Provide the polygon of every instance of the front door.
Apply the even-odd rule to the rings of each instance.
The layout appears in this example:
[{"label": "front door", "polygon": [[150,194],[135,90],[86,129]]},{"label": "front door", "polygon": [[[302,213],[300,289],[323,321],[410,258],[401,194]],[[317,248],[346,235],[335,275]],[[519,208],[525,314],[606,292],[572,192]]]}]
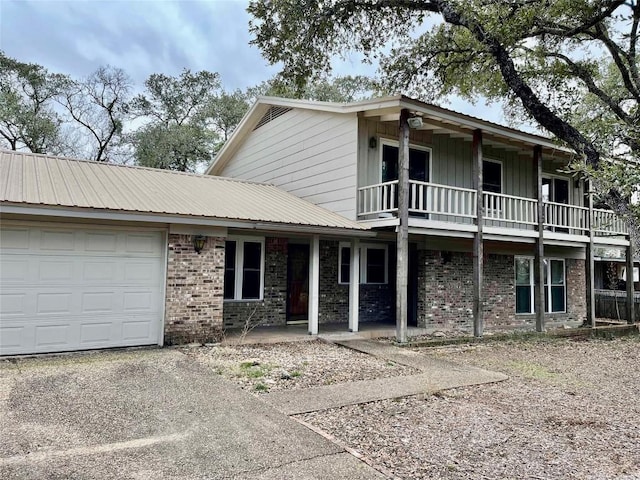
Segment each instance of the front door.
[{"label": "front door", "polygon": [[310,249],[309,245],[297,244],[289,244],[288,249],[287,274],[287,323],[304,323],[308,321],[309,274]]}]

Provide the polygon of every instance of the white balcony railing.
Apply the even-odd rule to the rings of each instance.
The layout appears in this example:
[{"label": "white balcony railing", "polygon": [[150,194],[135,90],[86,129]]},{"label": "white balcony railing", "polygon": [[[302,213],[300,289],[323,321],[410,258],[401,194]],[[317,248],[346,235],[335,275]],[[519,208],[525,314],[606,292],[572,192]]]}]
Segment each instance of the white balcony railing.
[{"label": "white balcony railing", "polygon": [[[410,180],[409,190],[409,211],[413,214],[422,214],[431,219],[447,221],[467,221],[476,217],[477,201],[477,191],[470,189]],[[489,192],[484,192],[482,199],[485,219],[493,225],[508,228],[530,229],[538,223],[537,201],[533,199]],[[372,218],[389,216],[397,211],[398,196],[397,192],[398,180],[358,188],[358,218]],[[546,229],[579,235],[589,234],[589,210],[584,207],[544,201],[544,225]],[[622,235],[628,233],[624,222],[612,211],[595,209],[593,215],[593,231],[598,235]]]}]

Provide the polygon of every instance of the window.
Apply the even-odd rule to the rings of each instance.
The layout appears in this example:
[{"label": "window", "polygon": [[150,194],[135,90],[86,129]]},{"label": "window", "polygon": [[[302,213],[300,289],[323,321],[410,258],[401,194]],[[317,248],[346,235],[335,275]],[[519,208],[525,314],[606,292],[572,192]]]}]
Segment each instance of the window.
[{"label": "window", "polygon": [[502,193],[502,163],[494,161],[483,160],[483,191],[494,193]]},{"label": "window", "polygon": [[[388,283],[388,249],[386,245],[362,245],[360,249],[360,284],[384,284]],[[350,282],[350,269],[351,247],[347,244],[341,243],[339,249],[338,269],[339,267],[338,278],[339,283],[346,284]]]},{"label": "window", "polygon": [[257,300],[262,298],[264,261],[264,239],[247,238],[229,240],[225,242],[224,300]]},{"label": "window", "polygon": [[[409,151],[409,176],[410,180],[429,182],[429,174],[430,150],[423,147],[410,146]],[[382,182],[398,180],[399,176],[398,172],[399,150],[398,144],[382,143],[382,163],[381,178]]]},{"label": "window", "polygon": [[345,246],[342,244],[340,244],[339,259],[339,283],[344,284],[348,284],[350,281],[350,262],[351,250],[350,246]]},{"label": "window", "polygon": [[516,290],[516,313],[533,313],[533,272],[531,259],[525,258],[520,258],[516,257],[515,262]]},{"label": "window", "polygon": [[[545,312],[550,313],[560,313],[566,311],[565,261],[560,259],[544,259],[544,276],[545,306]],[[533,259],[528,257],[515,257],[516,308],[516,314],[528,314],[535,313],[535,308],[534,295],[535,289],[534,274],[534,266]]]}]

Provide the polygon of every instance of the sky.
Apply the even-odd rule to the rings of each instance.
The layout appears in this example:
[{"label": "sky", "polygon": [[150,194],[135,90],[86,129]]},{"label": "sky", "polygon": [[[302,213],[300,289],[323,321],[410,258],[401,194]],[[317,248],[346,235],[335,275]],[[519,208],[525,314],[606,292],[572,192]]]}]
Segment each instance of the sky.
[{"label": "sky", "polygon": [[[220,73],[225,90],[245,89],[270,78],[278,72],[278,66],[270,66],[257,48],[249,44],[251,38],[248,28],[247,0],[108,0],[0,0],[0,48],[9,56],[21,61],[40,64],[52,72],[68,74],[76,78],[84,77],[100,66],[110,65],[124,69],[133,80],[137,88],[141,88],[145,79],[153,72],[176,76],[185,68],[195,71],[206,70]],[[473,105],[458,99],[454,99],[446,106],[455,110],[499,123],[505,123],[500,106]],[[375,74],[375,67],[361,63],[356,54],[335,64],[335,72],[342,75]]]}]

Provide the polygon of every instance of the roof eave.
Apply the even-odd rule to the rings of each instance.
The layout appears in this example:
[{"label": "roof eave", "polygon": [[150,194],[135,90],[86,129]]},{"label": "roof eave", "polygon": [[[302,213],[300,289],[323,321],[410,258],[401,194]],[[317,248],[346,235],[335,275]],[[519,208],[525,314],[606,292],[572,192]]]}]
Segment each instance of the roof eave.
[{"label": "roof eave", "polygon": [[20,203],[0,201],[0,214],[24,215],[50,217],[73,218],[82,218],[100,220],[125,221],[142,221],[150,223],[173,224],[184,224],[219,227],[236,228],[250,230],[320,234],[339,236],[373,237],[377,234],[365,226],[355,225],[354,228],[328,225],[308,225],[258,220],[210,217],[153,212],[149,212],[103,209],[84,207],[73,207]]}]

